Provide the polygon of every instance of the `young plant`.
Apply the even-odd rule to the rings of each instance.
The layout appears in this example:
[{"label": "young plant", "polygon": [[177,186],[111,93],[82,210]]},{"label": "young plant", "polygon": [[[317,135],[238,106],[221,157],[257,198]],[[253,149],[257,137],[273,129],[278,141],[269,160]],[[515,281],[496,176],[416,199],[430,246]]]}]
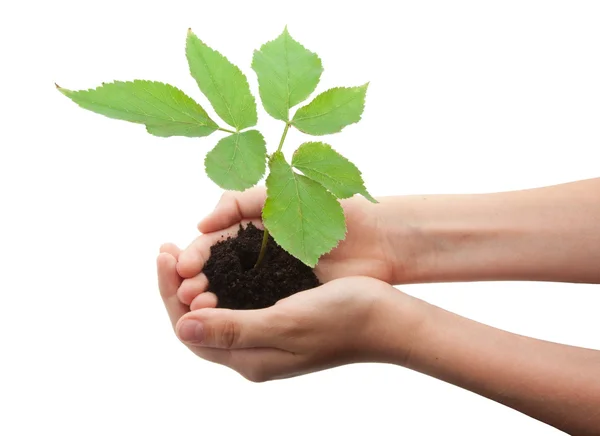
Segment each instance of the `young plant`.
[{"label": "young plant", "polygon": [[94,89],[73,91],[57,86],[58,90],[84,108],[109,117],[144,124],[149,133],[161,137],[177,136],[202,137],[218,131],[227,133],[205,157],[205,169],[208,176],[223,189],[242,191],[255,185],[264,177],[267,164],[270,171],[266,179],[267,197],[262,214],[265,230],[257,267],[264,258],[269,232],[281,247],[307,265],[313,267],[321,256],[331,250],[346,236],[344,213],[338,200],[360,194],[372,202],[376,202],[367,191],[358,168],[324,142],[304,142],[294,153],[290,163],[285,160],[282,149],[288,130],[293,127],[306,134],[318,136],[340,132],[345,126],[358,122],[363,112],[368,84],[354,87],[336,87],[317,95],[311,102],[300,108],[290,118],[290,109],[307,99],[317,87],[323,70],[320,58],[291,37],[286,27],[281,35],[254,52],[252,67],[258,78],[260,98],[267,113],[285,125],[276,151],[268,155],[264,138],[258,130],[252,129],[257,123],[256,103],[244,74],[221,54],[209,47],[189,30],[186,45],[186,54],[191,74],[217,114],[230,127],[222,127],[210,118],[201,106],[178,88],[165,83],[141,80],[106,83]]}]

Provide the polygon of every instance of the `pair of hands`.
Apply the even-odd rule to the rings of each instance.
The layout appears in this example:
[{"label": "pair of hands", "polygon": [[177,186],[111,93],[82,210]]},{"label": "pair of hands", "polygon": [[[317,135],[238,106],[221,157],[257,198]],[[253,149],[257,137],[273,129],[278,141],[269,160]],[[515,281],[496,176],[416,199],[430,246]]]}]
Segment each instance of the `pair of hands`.
[{"label": "pair of hands", "polygon": [[210,247],[224,236],[236,236],[238,225],[251,221],[261,229],[260,215],[266,196],[264,189],[256,188],[240,193],[225,193],[213,212],[198,225],[201,235],[183,251],[172,244],[163,244],[157,262],[160,292],[177,335],[198,357],[230,367],[248,379],[256,382],[294,376],[345,364],[366,361],[404,363],[424,317],[424,303],[396,290],[390,283],[394,283],[402,262],[394,250],[382,222],[365,200],[354,198],[343,202],[349,235],[338,247],[321,259],[314,270],[324,285],[291,296],[266,309],[241,311],[216,308],[217,300],[215,295],[207,291],[208,280],[201,270],[210,253]]}]

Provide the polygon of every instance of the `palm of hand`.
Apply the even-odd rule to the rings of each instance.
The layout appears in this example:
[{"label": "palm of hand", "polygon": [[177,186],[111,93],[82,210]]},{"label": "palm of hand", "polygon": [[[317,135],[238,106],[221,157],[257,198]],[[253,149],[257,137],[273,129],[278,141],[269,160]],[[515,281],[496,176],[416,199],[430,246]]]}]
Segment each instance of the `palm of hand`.
[{"label": "palm of hand", "polygon": [[346,238],[335,248],[320,259],[315,269],[316,274],[323,283],[339,278],[351,276],[366,276],[392,283],[393,279],[394,263],[388,241],[384,237],[380,227],[380,222],[367,201],[361,198],[353,198],[342,202],[346,217],[347,233]]},{"label": "palm of hand", "polygon": [[[294,376],[353,362],[385,360],[382,349],[374,339],[383,337],[381,329],[385,330],[387,309],[407,298],[389,285],[367,277],[350,277],[332,281],[317,289],[306,290],[280,301],[275,305],[266,309],[247,311],[235,311],[224,309],[215,309],[210,306],[194,311],[179,301],[176,292],[182,281],[175,268],[175,258],[168,254],[160,254],[158,261],[158,273],[161,293],[177,335],[198,357],[228,366],[252,381],[263,381]],[[193,324],[202,323],[202,335],[200,340]],[[164,251],[177,255],[177,250],[172,248]]]},{"label": "palm of hand", "polygon": [[[345,239],[329,253],[323,256],[316,265],[315,272],[322,283],[327,283],[335,279],[352,276],[366,276],[393,284],[408,277],[403,271],[410,269],[409,242],[412,238],[408,226],[399,225],[396,218],[385,214],[385,204],[373,204],[360,197],[356,197],[342,201],[347,225],[347,234]],[[178,260],[177,269],[181,277],[185,279],[178,293],[181,301],[193,309],[216,305],[215,296],[209,293],[202,295],[208,289],[208,282],[202,271],[203,266],[210,255],[210,247],[226,236],[235,236],[240,225],[251,221],[259,227],[263,227],[260,218],[266,195],[264,189],[257,188],[240,193],[226,193],[212,213],[199,224],[199,228],[204,234],[200,236],[181,253]],[[405,253],[400,262],[398,252]],[[401,245],[403,250],[397,250]]]},{"label": "palm of hand", "polygon": [[[394,302],[406,300],[388,284],[397,280],[397,255],[392,247],[407,239],[409,226],[399,226],[394,217],[386,217],[379,205],[373,205],[360,197],[342,201],[347,223],[347,237],[330,253],[321,258],[315,269],[320,280],[326,284],[317,289],[301,292],[278,302],[275,306],[258,311],[233,311],[216,308],[216,295],[207,292],[208,282],[202,271],[203,265],[210,255],[210,247],[226,235],[234,237],[240,224],[251,221],[260,226],[260,216],[265,197],[265,190],[250,190],[240,194],[226,194],[212,214],[198,225],[203,234],[182,252],[170,245],[163,247],[159,262],[159,281],[162,294],[174,327],[180,337],[193,352],[204,359],[229,366],[248,378],[256,381],[287,377],[364,359],[386,359],[369,339],[386,336],[372,330],[378,326],[385,327],[390,320],[383,316]],[[202,345],[186,339],[185,321],[194,318],[205,323]],[[389,227],[396,229],[390,238]]]}]

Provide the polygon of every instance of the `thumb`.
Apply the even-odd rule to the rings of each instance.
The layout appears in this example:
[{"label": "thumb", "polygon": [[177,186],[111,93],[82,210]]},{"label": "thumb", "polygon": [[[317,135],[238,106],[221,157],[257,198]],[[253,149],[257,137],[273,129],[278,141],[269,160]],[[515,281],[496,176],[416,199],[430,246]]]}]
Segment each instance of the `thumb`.
[{"label": "thumb", "polygon": [[198,224],[198,230],[203,233],[210,233],[225,229],[246,219],[250,220],[261,216],[262,208],[266,199],[266,191],[264,187],[255,187],[242,192],[230,191],[225,191],[214,210]]},{"label": "thumb", "polygon": [[191,312],[182,317],[177,324],[176,329],[177,334],[181,341],[190,345],[223,349],[261,348],[277,347],[281,341],[283,330],[281,323],[277,323],[269,309],[249,310],[235,310],[206,308]]}]

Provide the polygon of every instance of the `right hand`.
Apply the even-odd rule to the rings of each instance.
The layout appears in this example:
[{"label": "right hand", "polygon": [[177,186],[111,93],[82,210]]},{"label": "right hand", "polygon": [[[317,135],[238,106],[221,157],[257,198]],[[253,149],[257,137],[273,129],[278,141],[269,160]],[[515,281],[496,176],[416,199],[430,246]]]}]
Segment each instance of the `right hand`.
[{"label": "right hand", "polygon": [[[361,275],[377,279],[392,284],[402,283],[406,271],[411,269],[410,242],[412,238],[410,227],[402,224],[400,220],[385,213],[385,203],[373,204],[361,197],[356,196],[341,202],[346,217],[347,231],[346,238],[329,253],[321,257],[315,268],[315,273],[321,282],[325,283],[338,278]],[[201,271],[210,254],[210,247],[223,238],[236,235],[240,224],[251,222],[262,230],[261,212],[267,195],[264,187],[256,187],[243,192],[225,192],[214,210],[198,224],[198,229],[203,233],[180,254],[177,265],[177,271],[184,280],[177,295],[184,304],[191,305],[192,310],[214,304],[214,296],[201,294],[208,289],[208,280]],[[394,246],[403,246],[404,258],[400,258]],[[199,301],[192,303],[197,296]]]},{"label": "right hand", "polygon": [[186,312],[181,303],[170,300],[180,279],[175,271],[173,258],[164,254],[158,259],[160,289],[179,339],[195,354],[204,359],[230,367],[248,379],[256,382],[293,377],[342,365],[361,362],[379,362],[405,365],[425,326],[429,306],[422,301],[402,293],[386,283],[368,277],[349,277],[331,281],[320,287],[300,292],[281,300],[271,307],[255,310],[237,310],[206,308]]}]

